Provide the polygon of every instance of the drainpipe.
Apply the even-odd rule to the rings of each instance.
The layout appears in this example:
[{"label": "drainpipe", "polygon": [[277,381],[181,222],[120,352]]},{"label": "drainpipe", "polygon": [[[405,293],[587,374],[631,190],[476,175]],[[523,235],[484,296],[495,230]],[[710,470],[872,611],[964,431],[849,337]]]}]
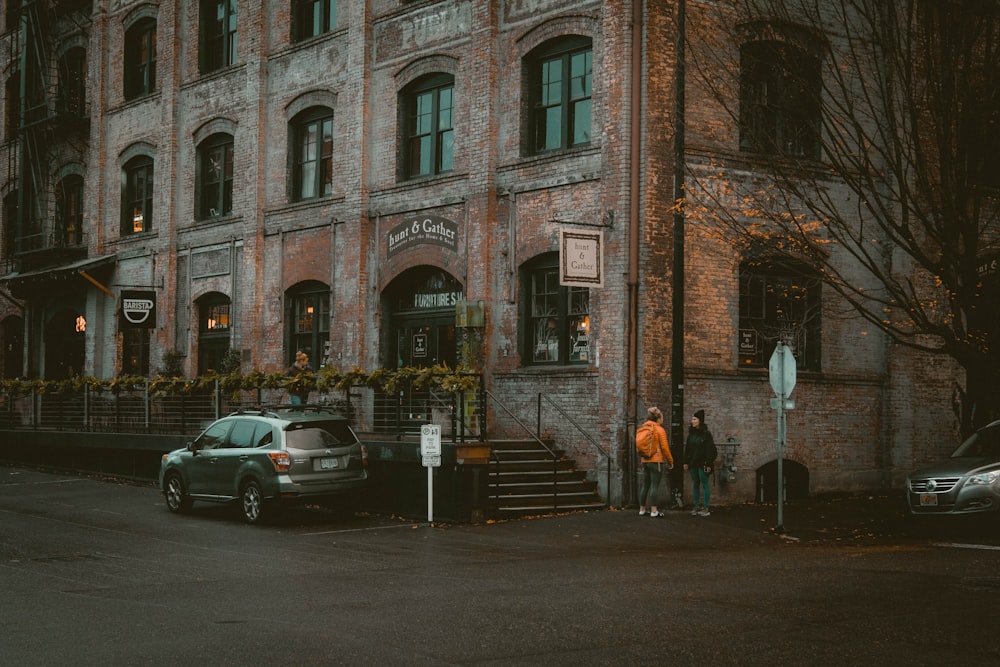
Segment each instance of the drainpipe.
[{"label": "drainpipe", "polygon": [[623,483],[623,506],[637,505],[636,470],[635,449],[628,444],[633,442],[637,416],[638,356],[638,290],[640,222],[640,204],[642,93],[642,70],[643,0],[633,0],[632,6],[633,12],[631,27],[631,65],[630,82],[631,104],[629,173],[630,177],[629,200],[628,264],[627,275],[628,327],[627,352],[628,393],[626,397],[626,439],[623,448],[622,464],[624,468]]},{"label": "drainpipe", "polygon": [[[671,443],[683,456],[684,390],[684,309],[685,239],[684,218],[685,128],[685,35],[686,0],[679,0],[677,8],[677,31],[675,81],[675,129],[673,174],[674,182],[673,194],[674,200],[673,228],[672,307],[671,382],[672,386],[671,409]],[[682,501],[684,480],[681,466],[677,464],[671,474],[672,504]]]}]

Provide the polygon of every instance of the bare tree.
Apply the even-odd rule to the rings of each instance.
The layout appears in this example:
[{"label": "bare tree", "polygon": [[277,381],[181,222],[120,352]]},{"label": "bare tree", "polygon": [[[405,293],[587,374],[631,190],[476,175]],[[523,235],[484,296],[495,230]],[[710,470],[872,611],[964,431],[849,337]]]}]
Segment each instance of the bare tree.
[{"label": "bare tree", "polygon": [[[701,17],[713,30],[698,30],[696,17],[688,20],[690,80],[726,111],[739,132],[739,151],[717,151],[714,158],[688,162],[686,206],[691,216],[710,218],[737,247],[752,248],[765,242],[815,269],[824,286],[833,289],[858,313],[903,346],[952,358],[967,372],[963,420],[966,429],[1000,413],[1000,219],[1000,2],[993,0],[736,0],[700,4]],[[722,11],[731,30],[716,31]]]}]

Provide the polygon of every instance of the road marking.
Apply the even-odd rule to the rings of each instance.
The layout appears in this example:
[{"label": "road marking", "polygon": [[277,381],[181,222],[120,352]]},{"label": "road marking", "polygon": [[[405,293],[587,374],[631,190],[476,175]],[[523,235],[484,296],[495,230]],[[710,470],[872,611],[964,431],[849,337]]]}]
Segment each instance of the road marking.
[{"label": "road marking", "polygon": [[957,543],[936,543],[932,545],[936,547],[969,549],[980,550],[989,550],[1000,551],[1000,546]]},{"label": "road marking", "polygon": [[354,532],[363,532],[396,528],[413,528],[421,524],[405,524],[384,526],[376,526],[365,528],[347,529],[301,533],[304,536],[312,536],[349,533]]}]

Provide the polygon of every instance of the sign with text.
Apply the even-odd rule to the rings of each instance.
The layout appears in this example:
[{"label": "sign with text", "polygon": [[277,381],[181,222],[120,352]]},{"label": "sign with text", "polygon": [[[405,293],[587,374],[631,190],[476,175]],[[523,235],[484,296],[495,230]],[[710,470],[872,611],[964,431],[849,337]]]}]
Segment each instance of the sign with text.
[{"label": "sign with text", "polygon": [[432,244],[445,247],[453,251],[457,251],[457,224],[451,220],[438,216],[428,215],[411,218],[389,230],[387,237],[387,258],[391,258],[396,254],[415,245],[426,244]]},{"label": "sign with text", "polygon": [[603,287],[603,231],[572,231],[560,230],[560,284],[564,286]]},{"label": "sign with text", "polygon": [[123,290],[121,294],[120,323],[120,329],[143,329],[156,328],[156,295],[154,291]]}]

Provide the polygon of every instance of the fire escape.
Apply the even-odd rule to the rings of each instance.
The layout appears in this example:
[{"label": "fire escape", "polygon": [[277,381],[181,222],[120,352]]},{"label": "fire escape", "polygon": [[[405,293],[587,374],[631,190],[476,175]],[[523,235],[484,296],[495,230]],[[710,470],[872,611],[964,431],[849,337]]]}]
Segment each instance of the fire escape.
[{"label": "fire escape", "polygon": [[[14,112],[14,96],[19,109],[15,128],[16,150],[8,151],[8,173],[17,185],[15,222],[11,257],[15,270],[22,272],[54,267],[87,257],[87,239],[82,228],[83,176],[59,179],[54,170],[66,163],[85,164],[89,133],[89,112],[86,96],[87,57],[84,46],[65,48],[66,44],[86,44],[92,0],[24,0],[20,6],[19,27],[9,41],[11,67],[17,67],[17,76],[8,72],[8,108]],[[15,213],[9,207],[5,214]]]}]

